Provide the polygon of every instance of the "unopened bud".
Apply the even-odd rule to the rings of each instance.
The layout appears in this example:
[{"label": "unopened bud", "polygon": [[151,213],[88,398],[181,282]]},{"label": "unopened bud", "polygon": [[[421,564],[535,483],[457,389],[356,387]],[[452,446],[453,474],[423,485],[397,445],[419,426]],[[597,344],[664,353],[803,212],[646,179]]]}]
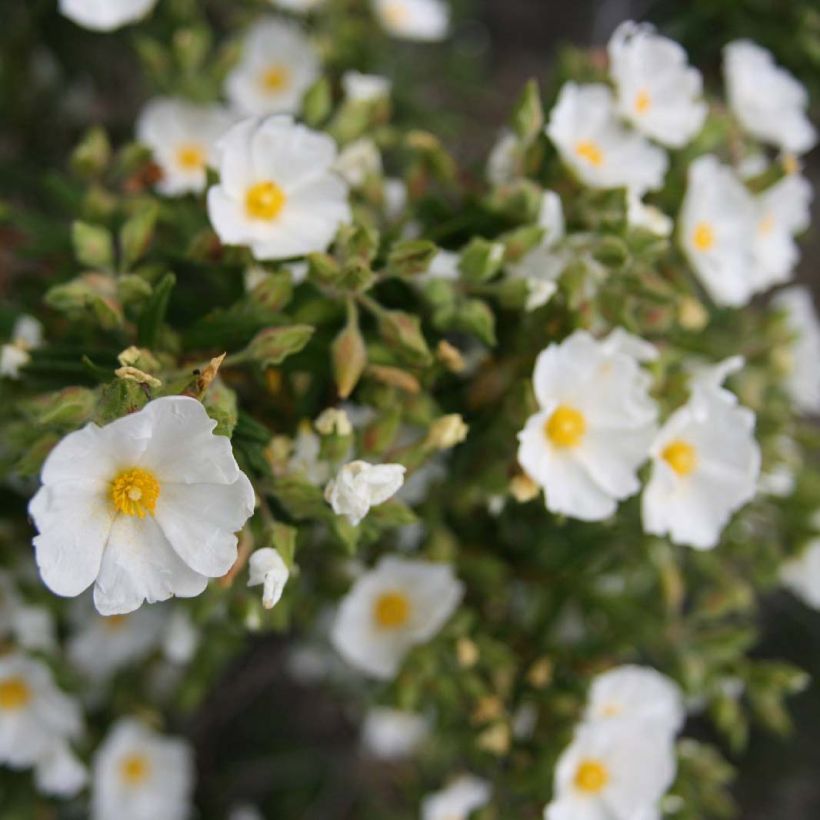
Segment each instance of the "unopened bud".
[{"label": "unopened bud", "polygon": [[460,443],[466,438],[469,428],[460,414],[450,414],[439,418],[431,425],[426,441],[429,446],[442,450],[450,449]]},{"label": "unopened bud", "polygon": [[317,418],[314,423],[315,429],[322,435],[331,435],[348,436],[352,431],[352,425],[346,412],[342,409],[335,408],[331,407],[324,410]]},{"label": "unopened bud", "polygon": [[521,473],[512,478],[509,485],[509,490],[514,499],[520,503],[525,503],[537,497],[539,493],[539,487],[527,473]]}]

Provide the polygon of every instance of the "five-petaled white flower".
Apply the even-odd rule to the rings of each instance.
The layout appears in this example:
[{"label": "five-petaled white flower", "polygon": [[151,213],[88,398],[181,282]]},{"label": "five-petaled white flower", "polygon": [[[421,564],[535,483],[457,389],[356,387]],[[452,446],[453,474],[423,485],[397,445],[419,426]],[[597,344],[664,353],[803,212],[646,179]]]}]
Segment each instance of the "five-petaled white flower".
[{"label": "five-petaled white flower", "polygon": [[376,678],[388,680],[396,675],[404,658],[413,646],[427,642],[437,634],[456,609],[463,594],[463,585],[455,576],[451,565],[384,556],[375,568],[361,575],[341,602],[331,632],[331,640],[338,651],[351,665]]},{"label": "five-petaled white flower", "polygon": [[32,316],[22,315],[16,321],[13,327],[10,341],[0,347],[0,376],[18,379],[20,369],[30,362],[31,358],[30,351],[42,346],[43,332],[41,323]]},{"label": "five-petaled white flower", "polygon": [[800,286],[792,286],[778,292],[772,301],[772,305],[777,309],[784,311],[788,327],[794,336],[786,383],[786,387],[797,410],[802,413],[811,414],[820,413],[820,340],[820,324],[815,309],[812,294],[807,288]]},{"label": "five-petaled white flower", "polygon": [[656,33],[650,24],[641,25],[628,21],[620,25],[613,34],[608,46],[611,74],[617,89],[617,102],[619,112],[641,132],[669,148],[680,148],[690,141],[701,129],[708,109],[702,98],[702,78],[699,71],[689,66],[684,49],[677,43]]},{"label": "five-petaled white flower", "polygon": [[640,134],[625,127],[616,116],[614,99],[611,90],[603,84],[580,85],[569,81],[562,88],[555,106],[551,111],[546,133],[556,147],[564,162],[584,184],[594,188],[628,188],[641,193],[662,187],[668,163],[667,154],[660,148],[650,143]]},{"label": "five-petaled white flower", "polygon": [[60,0],[59,7],[61,13],[78,25],[91,30],[100,31],[111,31],[143,18],[152,10],[158,0]]},{"label": "five-petaled white flower", "polygon": [[761,453],[754,436],[755,417],[752,411],[739,405],[734,394],[721,386],[723,379],[743,366],[743,358],[735,357],[711,369],[709,375],[693,380],[689,401],[670,416],[652,443],[652,473],[642,497],[643,530],[654,535],[668,535],[673,542],[701,549],[711,549],[716,545],[731,515],[754,496],[760,471]]},{"label": "five-petaled white flower", "polygon": [[248,245],[256,258],[262,260],[283,259],[326,250],[341,225],[350,221],[351,215],[346,184],[332,169],[337,157],[336,145],[331,137],[295,123],[288,116],[274,116],[263,120],[248,119],[232,127],[218,144],[220,183],[208,191],[208,212],[212,224],[223,243],[235,245]]},{"label": "five-petaled white flower", "polygon": [[248,31],[243,42],[240,60],[227,76],[225,84],[225,94],[231,105],[244,115],[262,115],[276,113],[296,113],[304,94],[320,75],[320,64],[317,55],[301,28],[295,23],[273,17],[266,17],[258,22]]},{"label": "five-petaled white flower", "polygon": [[94,583],[94,605],[104,615],[131,613],[144,602],[162,601],[174,595],[190,598],[203,592],[209,578],[224,575],[236,559],[236,534],[254,510],[254,491],[235,461],[228,438],[212,434],[217,422],[209,418],[201,403],[192,398],[175,396],[156,399],[139,411],[101,427],[93,423],[65,437],[48,456],[41,472],[42,486],[28,507],[40,534],[33,539],[42,580],[57,595],[76,596]]},{"label": "five-petaled white flower", "polygon": [[396,38],[419,41],[441,41],[448,35],[450,20],[449,7],[441,0],[372,0],[375,15],[387,33]]},{"label": "five-petaled white flower", "polygon": [[61,796],[72,796],[80,790],[86,781],[86,770],[72,752],[69,744],[79,738],[83,730],[82,714],[77,702],[58,689],[48,668],[43,663],[15,652],[0,656],[0,763],[15,769],[34,767],[37,786],[41,791]]},{"label": "five-petaled white flower", "polygon": [[423,715],[386,707],[373,707],[367,713],[363,722],[361,738],[363,747],[368,754],[379,759],[394,761],[408,757],[414,754],[430,734],[430,723]]},{"label": "five-petaled white flower", "polygon": [[656,355],[651,347],[621,331],[601,343],[584,331],[577,331],[560,344],[552,344],[538,356],[532,381],[540,410],[529,418],[519,436],[518,460],[527,474],[544,489],[547,508],[552,512],[586,520],[602,520],[613,514],[619,501],[637,492],[640,487],[636,472],[648,456],[649,447],[656,430],[657,409],[649,394],[649,375],[639,367],[638,359]]},{"label": "five-petaled white flower", "polygon": [[188,744],[180,739],[163,736],[134,719],[127,718],[118,720],[94,755],[93,771],[92,820],[145,820],[150,817],[165,820],[184,820],[189,816],[194,780],[193,754]]},{"label": "five-petaled white flower", "polygon": [[757,209],[754,200],[732,168],[722,164],[713,155],[704,155],[693,161],[689,168],[687,188],[679,221],[679,242],[700,281],[717,305],[724,306],[743,306],[748,302],[754,291],[754,272],[753,243],[755,234]]},{"label": "five-petaled white flower", "polygon": [[783,584],[794,594],[810,607],[820,610],[820,538],[815,537],[804,546],[800,554],[784,563],[780,570],[780,577]]},{"label": "five-petaled white flower", "polygon": [[156,186],[159,192],[168,196],[176,196],[191,192],[198,193],[205,189],[207,167],[216,165],[215,146],[217,141],[235,121],[233,116],[220,106],[195,104],[184,100],[164,97],[151,100],[142,111],[137,122],[136,131],[139,141],[151,149],[155,160],[161,169],[162,175]]},{"label": "five-petaled white flower", "polygon": [[373,465],[359,459],[343,466],[325,488],[325,497],[337,515],[345,515],[354,526],[359,524],[372,507],[385,502],[397,492],[403,484],[406,468],[399,464],[385,464]]},{"label": "five-petaled white flower", "polygon": [[290,574],[287,566],[278,551],[274,548],[266,547],[254,551],[249,558],[249,571],[248,586],[263,585],[262,603],[265,609],[272,609],[281,598]]},{"label": "five-petaled white flower", "polygon": [[489,803],[492,792],[489,782],[473,775],[461,775],[444,788],[428,795],[423,799],[421,807],[421,820],[466,820],[476,811]]},{"label": "five-petaled white flower", "polygon": [[724,49],[724,72],[728,99],[733,112],[744,129],[762,142],[776,146],[784,151],[800,154],[810,150],[817,140],[817,134],[806,114],[809,100],[806,88],[787,71],[776,64],[770,52],[747,39],[730,42]]}]

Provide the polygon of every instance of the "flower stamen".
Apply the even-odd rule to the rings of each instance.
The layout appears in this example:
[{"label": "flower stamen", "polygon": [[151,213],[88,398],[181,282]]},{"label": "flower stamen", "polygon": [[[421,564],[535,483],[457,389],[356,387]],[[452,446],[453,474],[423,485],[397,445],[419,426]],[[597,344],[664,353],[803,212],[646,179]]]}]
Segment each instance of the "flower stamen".
[{"label": "flower stamen", "polygon": [[0,710],[16,711],[25,707],[31,699],[32,695],[31,690],[25,680],[19,677],[10,677],[0,681]]},{"label": "flower stamen", "polygon": [[149,777],[151,766],[149,759],[145,755],[138,753],[134,753],[124,758],[120,764],[120,776],[125,783],[130,786],[135,786],[144,782]]},{"label": "flower stamen", "polygon": [[596,794],[603,790],[609,780],[609,773],[605,765],[598,760],[592,759],[586,759],[581,762],[576,771],[574,782],[575,786],[580,790],[589,794]]},{"label": "flower stamen", "polygon": [[269,221],[273,221],[279,215],[286,203],[286,195],[274,181],[264,181],[255,184],[247,190],[245,202],[246,212],[250,218]]},{"label": "flower stamen", "polygon": [[578,410],[567,405],[560,405],[552,414],[544,426],[545,435],[552,444],[561,448],[568,448],[578,446],[586,433],[586,421],[584,415]]},{"label": "flower stamen", "polygon": [[374,604],[373,613],[374,620],[379,627],[385,629],[396,629],[405,625],[410,615],[410,603],[408,597],[403,593],[394,591],[381,594]]},{"label": "flower stamen", "polygon": [[598,144],[592,140],[582,140],[575,144],[575,151],[578,156],[585,160],[590,164],[596,167],[602,166],[604,162],[604,155],[602,150]]},{"label": "flower stamen", "polygon": [[119,473],[111,483],[111,498],[118,512],[131,516],[145,517],[147,512],[153,515],[160,492],[160,485],[156,477],[150,471],[140,468],[132,468]]},{"label": "flower stamen", "polygon": [[682,440],[677,440],[668,444],[664,449],[661,455],[674,472],[683,477],[693,472],[697,465],[697,453],[695,447],[688,443]]}]

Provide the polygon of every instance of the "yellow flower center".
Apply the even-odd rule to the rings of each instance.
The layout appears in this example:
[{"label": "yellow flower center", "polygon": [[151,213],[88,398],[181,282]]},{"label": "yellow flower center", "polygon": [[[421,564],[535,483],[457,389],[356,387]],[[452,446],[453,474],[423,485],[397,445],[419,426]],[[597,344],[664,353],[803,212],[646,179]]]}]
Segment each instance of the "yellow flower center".
[{"label": "yellow flower center", "polygon": [[598,144],[591,140],[581,140],[576,144],[575,149],[576,154],[590,164],[596,167],[602,166],[604,161],[604,155],[602,150]]},{"label": "yellow flower center", "polygon": [[401,26],[408,21],[409,13],[404,3],[400,2],[390,2],[383,9],[384,18],[389,25],[396,27]]},{"label": "yellow flower center", "polygon": [[205,164],[205,154],[201,146],[194,143],[187,143],[178,148],[176,155],[179,166],[185,170],[190,171],[194,171],[202,169]]},{"label": "yellow flower center", "polygon": [[410,613],[410,603],[408,597],[400,592],[386,592],[379,596],[374,605],[373,616],[378,626],[385,629],[396,629],[402,627],[408,621]]},{"label": "yellow flower center", "polygon": [[560,405],[552,414],[546,423],[544,429],[546,436],[555,446],[563,448],[574,447],[580,443],[586,431],[586,421],[584,416],[578,409],[565,405]]},{"label": "yellow flower center", "polygon": [[635,98],[634,105],[635,112],[640,115],[645,114],[651,106],[652,102],[650,94],[644,88],[637,93]]},{"label": "yellow flower center", "polygon": [[772,232],[776,224],[774,215],[772,213],[768,213],[758,222],[758,233],[765,236]]},{"label": "yellow flower center", "polygon": [[116,476],[111,485],[111,497],[117,511],[124,514],[144,518],[147,513],[154,513],[160,490],[159,482],[151,472],[140,468],[131,468],[120,473]]},{"label": "yellow flower center", "polygon": [[782,158],[782,163],[785,174],[791,175],[796,174],[800,169],[799,163],[797,157],[791,153],[785,153]]},{"label": "yellow flower center", "polygon": [[676,440],[667,445],[664,449],[661,455],[671,468],[676,473],[680,476],[685,476],[691,473],[695,468],[697,464],[697,454],[695,448],[690,444],[681,440]]},{"label": "yellow flower center", "polygon": [[123,627],[128,617],[127,615],[112,615],[110,616],[103,616],[103,623],[106,628],[111,631],[117,631]]},{"label": "yellow flower center", "polygon": [[609,780],[609,773],[605,765],[598,760],[592,759],[586,759],[581,762],[576,771],[574,782],[576,787],[582,791],[591,794],[599,793],[605,787]]},{"label": "yellow flower center", "polygon": [[618,716],[622,712],[622,708],[620,704],[614,703],[607,703],[602,707],[601,712],[602,716],[609,718]]},{"label": "yellow flower center", "polygon": [[288,67],[280,64],[276,64],[267,68],[263,73],[261,79],[261,83],[265,91],[272,93],[278,93],[283,91],[290,85],[291,73]]},{"label": "yellow flower center", "polygon": [[245,203],[247,215],[254,219],[272,221],[280,214],[286,202],[286,196],[280,187],[273,181],[265,181],[254,184],[247,190]]},{"label": "yellow flower center", "polygon": [[693,243],[696,249],[703,252],[712,249],[715,243],[715,235],[712,226],[706,222],[700,222],[695,227],[692,238]]},{"label": "yellow flower center", "polygon": [[120,774],[122,779],[127,785],[134,786],[141,784],[148,778],[150,772],[151,766],[150,762],[144,754],[134,753],[124,758],[120,764]]},{"label": "yellow flower center", "polygon": [[31,691],[26,681],[19,677],[10,677],[0,681],[0,709],[4,710],[15,711],[23,708],[28,704],[31,699],[32,695]]}]

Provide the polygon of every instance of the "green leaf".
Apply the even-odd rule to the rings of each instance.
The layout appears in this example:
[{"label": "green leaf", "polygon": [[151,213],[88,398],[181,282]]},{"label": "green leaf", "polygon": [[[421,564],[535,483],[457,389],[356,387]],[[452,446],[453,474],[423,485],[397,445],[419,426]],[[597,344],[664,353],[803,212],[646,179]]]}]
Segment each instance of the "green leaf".
[{"label": "green leaf", "polygon": [[119,235],[119,239],[121,255],[121,269],[127,271],[142,258],[153,236],[158,213],[158,207],[155,203],[151,202],[146,204],[122,226]]},{"label": "green leaf", "polygon": [[76,258],[82,264],[99,270],[111,270],[114,265],[114,244],[110,231],[102,226],[94,225],[80,221],[75,221],[72,226],[72,241]]},{"label": "green leaf", "polygon": [[157,284],[152,295],[145,305],[139,318],[138,325],[138,340],[140,345],[150,348],[155,346],[159,330],[164,320],[167,310],[171,293],[176,283],[176,276],[169,272]]}]

